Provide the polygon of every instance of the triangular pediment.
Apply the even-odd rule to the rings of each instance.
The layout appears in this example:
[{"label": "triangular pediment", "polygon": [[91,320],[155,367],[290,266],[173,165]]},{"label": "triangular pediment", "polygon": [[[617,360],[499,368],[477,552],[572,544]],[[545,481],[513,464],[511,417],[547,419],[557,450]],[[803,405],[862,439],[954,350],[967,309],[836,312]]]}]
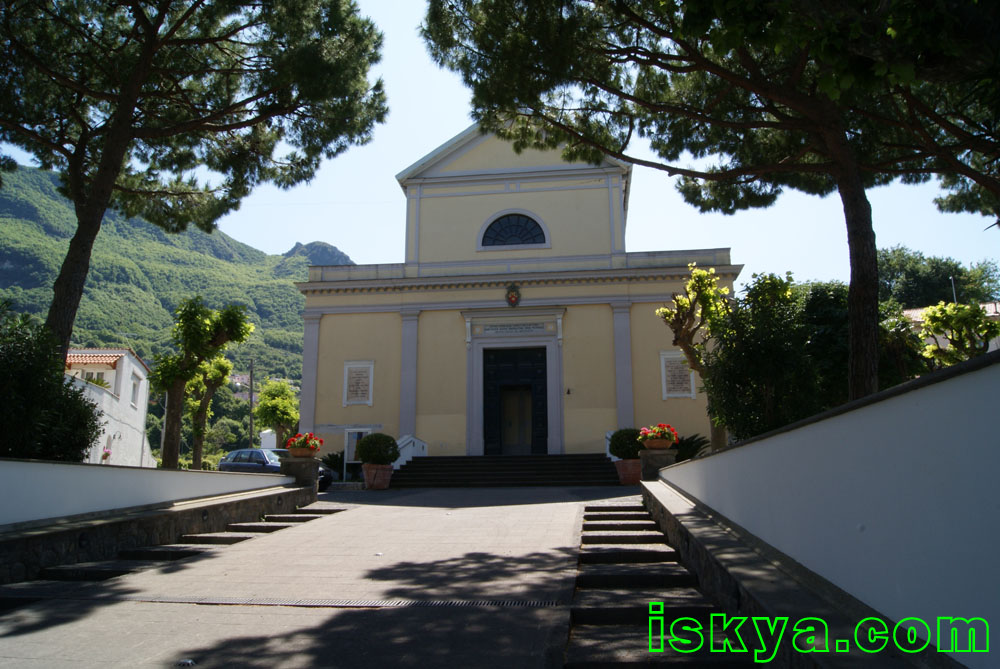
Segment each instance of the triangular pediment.
[{"label": "triangular pediment", "polygon": [[598,169],[611,168],[627,173],[629,165],[606,157],[601,167],[582,162],[569,163],[563,160],[559,151],[544,151],[527,149],[519,153],[515,152],[512,144],[498,138],[494,135],[482,133],[476,123],[396,175],[401,185],[410,180],[459,178],[464,177],[509,174],[540,173],[573,170],[588,172]]}]

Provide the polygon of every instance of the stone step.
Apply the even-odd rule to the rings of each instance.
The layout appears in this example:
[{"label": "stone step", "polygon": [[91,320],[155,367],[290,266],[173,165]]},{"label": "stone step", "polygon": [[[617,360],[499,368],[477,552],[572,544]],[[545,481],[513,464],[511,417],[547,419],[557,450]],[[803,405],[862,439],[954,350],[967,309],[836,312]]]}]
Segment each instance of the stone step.
[{"label": "stone step", "polygon": [[584,521],[648,521],[652,518],[647,512],[643,511],[641,512],[593,512],[584,514]]},{"label": "stone step", "polygon": [[580,565],[589,564],[642,564],[668,562],[676,562],[678,558],[676,551],[665,544],[650,544],[639,548],[634,545],[585,545],[578,556]]},{"label": "stone step", "polygon": [[347,508],[338,506],[332,506],[327,503],[321,502],[318,502],[296,509],[294,513],[310,514],[331,515],[342,512],[347,510]]},{"label": "stone step", "polygon": [[579,589],[575,591],[572,605],[576,608],[591,608],[614,607],[638,608],[648,617],[648,603],[653,602],[662,602],[665,610],[692,607],[712,611],[717,609],[700,591],[692,587],[661,588],[653,587],[643,588],[620,587],[616,588],[588,589]]},{"label": "stone step", "polygon": [[120,550],[118,554],[120,559],[133,560],[168,561],[177,560],[209,553],[221,547],[208,544],[167,544],[165,545],[140,547]]},{"label": "stone step", "polygon": [[582,535],[581,540],[583,544],[615,544],[619,545],[624,544],[664,544],[666,539],[662,532],[657,531],[633,532],[618,532],[610,531],[592,532]]},{"label": "stone step", "polygon": [[256,537],[257,533],[233,532],[217,532],[213,533],[189,534],[181,537],[182,542],[190,544],[203,544],[230,545]]},{"label": "stone step", "polygon": [[255,522],[231,523],[227,525],[227,531],[246,533],[268,533],[291,527],[298,525],[298,523],[290,522]]},{"label": "stone step", "polygon": [[626,531],[649,531],[660,532],[659,526],[655,522],[648,520],[609,520],[589,521],[585,520],[582,527],[584,532]]},{"label": "stone step", "polygon": [[545,470],[533,468],[529,469],[515,468],[506,469],[502,468],[460,468],[447,469],[437,468],[422,471],[408,470],[404,468],[394,472],[393,477],[413,478],[466,476],[473,477],[524,477],[541,478],[556,477],[566,479],[599,476],[603,478],[618,478],[613,472],[603,468],[574,469],[570,470],[564,469]]},{"label": "stone step", "polygon": [[[578,625],[573,628],[566,651],[564,668],[569,669],[594,669],[601,667],[634,666],[638,664],[671,664],[691,666],[707,666],[720,668],[760,666],[754,664],[752,654],[742,655],[720,652],[709,652],[707,637],[702,650],[695,653],[678,653],[669,646],[669,626],[665,626],[663,639],[661,644],[659,630],[654,629],[651,641],[648,623],[637,625]],[[650,652],[650,648],[663,648],[663,652]]]},{"label": "stone step", "polygon": [[520,479],[482,480],[460,479],[426,479],[397,481],[395,477],[390,482],[390,488],[404,488],[429,487],[452,488],[510,487],[563,487],[608,486],[617,485],[617,478],[613,481],[604,479],[585,479],[575,480],[571,482],[548,480],[527,481]]},{"label": "stone step", "polygon": [[652,588],[697,587],[697,577],[681,565],[673,562],[646,564],[581,564],[577,574],[576,587],[581,589],[612,588]]},{"label": "stone step", "polygon": [[142,560],[127,560],[123,559],[80,563],[48,567],[41,570],[39,575],[44,579],[58,581],[101,581],[155,566],[148,561]]},{"label": "stone step", "polygon": [[648,513],[645,507],[640,504],[624,504],[620,505],[600,504],[596,504],[594,505],[587,505],[584,510],[586,513],[597,512],[617,512],[621,513],[626,512],[639,512]]},{"label": "stone step", "polygon": [[679,588],[639,588],[581,589],[576,591],[571,608],[571,624],[593,625],[614,624],[641,624],[649,622],[649,603],[662,602],[664,623],[668,624],[676,618],[689,617],[702,621],[707,630],[711,614],[719,612],[719,608],[709,601],[697,589],[683,587]]},{"label": "stone step", "polygon": [[264,516],[265,522],[290,523],[300,523],[323,518],[325,515],[317,514],[312,514],[296,512],[289,514],[269,514]]},{"label": "stone step", "polygon": [[427,464],[436,465],[451,463],[459,463],[472,466],[479,464],[485,465],[492,464],[515,463],[540,464],[547,463],[571,463],[590,462],[611,463],[610,459],[606,455],[599,453],[587,453],[583,454],[569,454],[551,455],[547,454],[533,455],[489,455],[469,456],[465,455],[453,456],[415,456],[405,466],[415,465],[419,466]]}]

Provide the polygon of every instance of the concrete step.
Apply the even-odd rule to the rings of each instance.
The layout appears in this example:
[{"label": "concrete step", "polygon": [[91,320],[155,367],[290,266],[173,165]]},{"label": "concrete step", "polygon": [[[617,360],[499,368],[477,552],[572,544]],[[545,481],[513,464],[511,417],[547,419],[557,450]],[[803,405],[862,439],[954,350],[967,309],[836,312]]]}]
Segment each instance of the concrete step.
[{"label": "concrete step", "polygon": [[348,509],[344,507],[331,505],[325,502],[318,502],[296,509],[294,513],[311,514],[330,515],[342,512]]},{"label": "concrete step", "polygon": [[676,562],[678,558],[676,551],[665,544],[646,544],[640,548],[635,545],[616,545],[612,544],[600,545],[585,545],[578,556],[580,565],[589,564],[642,564],[668,562]]},{"label": "concrete step", "polygon": [[719,608],[709,601],[695,588],[641,588],[581,589],[576,591],[571,609],[571,624],[595,625],[614,624],[641,624],[649,622],[649,603],[654,602],[663,602],[663,619],[667,625],[676,618],[690,617],[700,621],[708,628],[711,613],[719,612]]},{"label": "concrete step", "polygon": [[584,521],[650,521],[651,517],[645,510],[641,512],[593,512],[584,514]]},{"label": "concrete step", "polygon": [[291,527],[298,525],[298,523],[290,522],[268,522],[256,522],[232,523],[227,525],[227,531],[246,533],[268,533]]},{"label": "concrete step", "polygon": [[168,544],[166,545],[152,546],[124,549],[118,553],[120,559],[130,560],[169,561],[182,559],[210,553],[222,547],[205,544]]},{"label": "concrete step", "polygon": [[630,532],[618,532],[610,531],[590,532],[582,535],[581,540],[583,544],[661,544],[666,543],[666,537],[662,533],[658,531]]},{"label": "concrete step", "polygon": [[[709,652],[706,639],[704,648],[696,653],[678,653],[669,646],[669,629],[664,629],[664,637],[661,644],[659,630],[654,629],[652,642],[647,624],[635,625],[578,625],[573,628],[566,651],[564,668],[569,669],[595,669],[599,667],[621,667],[648,664],[667,664],[698,667],[707,666],[720,669],[755,666],[751,655],[747,657],[731,653]],[[650,652],[650,648],[663,648],[663,652]]]},{"label": "concrete step", "polygon": [[238,532],[216,532],[214,533],[207,533],[183,535],[180,541],[190,544],[203,544],[230,545],[253,538],[258,535],[254,533]]},{"label": "concrete step", "polygon": [[599,520],[591,521],[585,520],[582,527],[584,532],[628,531],[638,532],[639,531],[647,531],[660,532],[659,526],[654,522],[650,520],[633,520]]},{"label": "concrete step", "polygon": [[585,513],[600,512],[613,512],[617,513],[632,512],[638,512],[649,513],[642,504],[623,504],[619,505],[603,504],[585,505]]},{"label": "concrete step", "polygon": [[421,488],[428,487],[451,488],[515,487],[563,487],[608,486],[617,485],[617,478],[613,481],[602,479],[584,479],[569,481],[557,481],[551,480],[527,481],[519,479],[483,480],[430,479],[413,481],[411,480],[397,481],[394,476],[390,484],[390,488]]},{"label": "concrete step", "polygon": [[296,512],[297,513],[285,514],[269,514],[264,516],[265,522],[290,523],[300,523],[323,518],[325,515],[317,514],[312,514]]},{"label": "concrete step", "polygon": [[116,560],[98,561],[48,567],[41,570],[40,575],[42,579],[61,581],[101,581],[155,566],[148,561],[142,560]]},{"label": "concrete step", "polygon": [[632,564],[581,564],[577,574],[576,587],[580,589],[637,588],[697,587],[697,577],[681,565],[672,562],[636,565]]}]

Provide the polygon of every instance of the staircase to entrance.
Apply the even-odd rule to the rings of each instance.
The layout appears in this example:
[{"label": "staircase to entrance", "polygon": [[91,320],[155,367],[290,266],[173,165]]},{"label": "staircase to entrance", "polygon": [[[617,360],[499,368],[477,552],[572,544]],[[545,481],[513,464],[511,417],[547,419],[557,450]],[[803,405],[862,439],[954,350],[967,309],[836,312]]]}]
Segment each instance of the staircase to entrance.
[{"label": "staircase to entrance", "polygon": [[444,487],[588,486],[618,485],[617,473],[610,459],[602,454],[569,454],[563,455],[490,456],[443,456],[415,457],[392,474],[391,484],[393,488]]}]

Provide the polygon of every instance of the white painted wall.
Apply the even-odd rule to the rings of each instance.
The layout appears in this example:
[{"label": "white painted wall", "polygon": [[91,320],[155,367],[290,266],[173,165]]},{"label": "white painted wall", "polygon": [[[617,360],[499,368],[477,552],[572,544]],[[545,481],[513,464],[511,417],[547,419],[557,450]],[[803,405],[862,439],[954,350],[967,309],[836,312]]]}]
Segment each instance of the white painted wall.
[{"label": "white painted wall", "polygon": [[178,470],[165,470],[115,466],[0,459],[0,487],[3,502],[0,506],[0,525],[48,519],[120,508],[149,505],[258,489],[294,483],[295,478],[278,474],[251,474]]},{"label": "white painted wall", "polygon": [[261,448],[270,449],[278,448],[276,440],[276,434],[272,429],[268,429],[259,432]]},{"label": "white painted wall", "polygon": [[[125,349],[76,349],[75,352],[114,352],[125,353],[117,361],[115,370],[105,372],[105,378],[111,386],[109,390],[92,384],[79,377],[87,371],[87,365],[77,365],[73,375],[67,375],[76,386],[83,389],[87,397],[96,403],[102,412],[103,431],[98,441],[84,457],[84,462],[95,464],[105,464],[141,467],[156,467],[146,435],[145,425],[150,387],[146,369],[138,359]],[[132,391],[134,377],[138,383],[137,394],[134,403]],[[106,447],[112,453],[106,461],[101,457]],[[98,364],[95,369],[107,366]]]},{"label": "white painted wall", "polygon": [[[1000,364],[993,365],[703,459],[677,465],[662,471],[660,477],[723,515],[893,620],[916,616],[930,623],[940,616],[982,617],[992,624],[994,637],[1000,630],[1000,493],[1000,423],[997,418]],[[998,667],[995,654],[956,654],[954,658],[971,667]]]}]

